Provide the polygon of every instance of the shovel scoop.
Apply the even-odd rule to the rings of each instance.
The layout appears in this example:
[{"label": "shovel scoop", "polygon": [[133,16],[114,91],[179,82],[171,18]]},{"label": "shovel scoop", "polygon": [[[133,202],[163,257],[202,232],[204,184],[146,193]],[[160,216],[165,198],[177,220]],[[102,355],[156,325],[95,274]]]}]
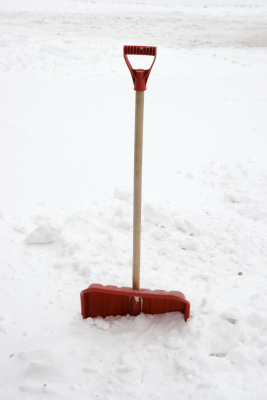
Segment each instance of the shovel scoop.
[{"label": "shovel scoop", "polygon": [[[190,308],[190,304],[186,299],[183,293],[176,291],[166,291],[158,290],[140,289],[140,266],[141,244],[141,208],[142,186],[142,158],[143,136],[144,94],[148,78],[156,58],[157,51],[157,47],[139,46],[124,46],[123,51],[124,57],[132,77],[136,94],[135,117],[135,140],[134,163],[134,201],[133,224],[133,267],[132,288],[128,287],[105,286],[98,284],[93,284],[81,292],[81,313],[84,318],[93,317],[122,316],[129,315],[136,316],[141,313],[150,314],[161,314],[171,312],[181,312],[184,316],[185,321],[189,318]],[[127,55],[135,55],[154,56],[150,69],[133,69]]]},{"label": "shovel scoop", "polygon": [[127,315],[138,316],[141,312],[147,314],[161,314],[169,312],[180,312],[184,314],[185,321],[189,318],[190,304],[181,292],[175,291],[168,291],[156,290],[152,291],[148,289],[143,289],[135,290],[129,287],[103,286],[99,284],[93,284],[81,292],[81,311],[83,318],[93,317],[92,318],[100,316],[104,318],[108,316],[114,316],[119,315],[123,316]]}]

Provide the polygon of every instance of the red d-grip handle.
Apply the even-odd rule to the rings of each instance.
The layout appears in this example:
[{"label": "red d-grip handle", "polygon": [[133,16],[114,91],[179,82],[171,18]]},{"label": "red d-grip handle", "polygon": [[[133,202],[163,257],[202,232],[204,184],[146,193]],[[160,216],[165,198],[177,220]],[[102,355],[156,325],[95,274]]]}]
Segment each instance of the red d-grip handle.
[{"label": "red d-grip handle", "polygon": [[[146,46],[124,46],[123,49],[123,54],[127,65],[130,71],[133,80],[134,86],[134,90],[140,92],[142,92],[146,90],[146,84],[150,73],[155,61],[157,52],[157,48],[156,47]],[[131,65],[127,56],[128,55],[141,55],[154,56],[154,59],[151,66],[148,70],[140,69],[133,69]]]}]

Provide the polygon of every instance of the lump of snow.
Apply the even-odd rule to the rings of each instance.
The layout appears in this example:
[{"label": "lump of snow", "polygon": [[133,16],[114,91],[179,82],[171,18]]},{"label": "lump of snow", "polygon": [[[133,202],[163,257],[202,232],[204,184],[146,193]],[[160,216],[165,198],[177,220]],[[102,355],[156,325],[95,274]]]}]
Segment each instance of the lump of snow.
[{"label": "lump of snow", "polygon": [[50,223],[46,223],[41,225],[26,236],[25,241],[28,244],[44,244],[51,243],[57,240],[61,235],[61,229],[57,227],[52,226]]},{"label": "lump of snow", "polygon": [[119,198],[121,200],[128,201],[132,195],[133,194],[129,191],[116,188],[115,187],[114,193],[115,197]]},{"label": "lump of snow", "polygon": [[94,320],[94,323],[96,327],[97,328],[105,331],[109,329],[110,328],[110,324],[108,322],[101,318],[99,318]]},{"label": "lump of snow", "polygon": [[180,218],[176,216],[175,218],[174,216],[174,223],[176,228],[184,232],[185,233],[193,236],[199,234],[199,230],[195,227],[188,221],[184,219]]},{"label": "lump of snow", "polygon": [[124,229],[129,229],[133,226],[132,225],[129,221],[123,219],[123,220],[120,221],[119,226]]},{"label": "lump of snow", "polygon": [[262,313],[255,311],[249,314],[248,318],[251,324],[256,328],[263,329],[267,329],[267,320],[266,316],[262,311]]},{"label": "lump of snow", "polygon": [[241,201],[241,197],[239,193],[232,191],[225,193],[225,199],[229,202],[236,203],[240,203]]},{"label": "lump of snow", "polygon": [[183,346],[183,342],[181,338],[177,337],[168,337],[165,342],[165,346],[170,349],[178,349],[182,347]]},{"label": "lump of snow", "polygon": [[160,225],[161,224],[168,219],[168,215],[167,217],[166,213],[161,210],[155,208],[147,204],[144,204],[143,210],[143,214],[145,221],[149,222],[156,225]]},{"label": "lump of snow", "polygon": [[262,365],[265,365],[263,366],[267,365],[267,351],[266,351],[262,353],[259,359]]},{"label": "lump of snow", "polygon": [[209,301],[207,297],[203,297],[200,305],[200,312],[203,314],[208,314],[212,312],[213,310],[212,306]]},{"label": "lump of snow", "polygon": [[4,333],[5,335],[7,332],[5,328],[3,323],[1,321],[0,324],[0,332]]},{"label": "lump of snow", "polygon": [[233,364],[241,364],[245,363],[249,361],[249,356],[248,358],[246,347],[241,343],[237,343],[236,347],[229,352],[228,351],[227,357],[231,362]]}]

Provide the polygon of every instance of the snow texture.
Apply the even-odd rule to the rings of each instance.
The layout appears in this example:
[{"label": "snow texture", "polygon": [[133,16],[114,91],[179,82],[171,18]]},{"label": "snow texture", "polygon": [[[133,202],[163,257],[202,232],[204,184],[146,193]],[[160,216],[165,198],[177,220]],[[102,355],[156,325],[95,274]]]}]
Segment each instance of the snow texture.
[{"label": "snow texture", "polygon": [[[28,244],[45,244],[50,243],[55,241],[60,237],[61,233],[61,229],[56,227],[54,227],[50,224],[46,223],[41,225],[37,228],[28,234],[25,238],[25,242]],[[22,231],[17,228],[19,232],[23,233],[23,231]]]},{"label": "snow texture", "polygon": [[[0,0],[0,194],[0,263],[0,398],[6,400],[66,399],[139,400],[265,400],[267,396],[267,227],[267,164],[266,160],[267,90],[266,68],[267,56],[267,0],[150,0],[117,2],[109,0],[95,2],[87,0]],[[123,44],[158,45],[158,55],[145,92],[142,229],[141,288],[182,291],[191,304],[191,314],[186,324],[181,313],[82,319],[80,312],[80,291],[95,283],[123,286],[131,286],[132,250],[134,92],[130,75],[122,56]],[[150,63],[150,58],[131,58],[132,63]]]}]

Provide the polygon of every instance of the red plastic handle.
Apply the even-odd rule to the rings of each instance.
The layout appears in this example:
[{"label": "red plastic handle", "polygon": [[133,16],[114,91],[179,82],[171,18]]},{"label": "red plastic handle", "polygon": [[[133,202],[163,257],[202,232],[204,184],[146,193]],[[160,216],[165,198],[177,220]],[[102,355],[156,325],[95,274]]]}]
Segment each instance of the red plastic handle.
[{"label": "red plastic handle", "polygon": [[[130,71],[133,80],[134,86],[134,90],[140,92],[142,92],[146,90],[146,84],[150,73],[155,61],[157,53],[157,47],[145,46],[124,46],[123,49],[123,54],[127,65]],[[131,65],[127,56],[128,55],[143,55],[154,56],[154,59],[151,66],[148,70],[140,69],[133,69]]]}]

